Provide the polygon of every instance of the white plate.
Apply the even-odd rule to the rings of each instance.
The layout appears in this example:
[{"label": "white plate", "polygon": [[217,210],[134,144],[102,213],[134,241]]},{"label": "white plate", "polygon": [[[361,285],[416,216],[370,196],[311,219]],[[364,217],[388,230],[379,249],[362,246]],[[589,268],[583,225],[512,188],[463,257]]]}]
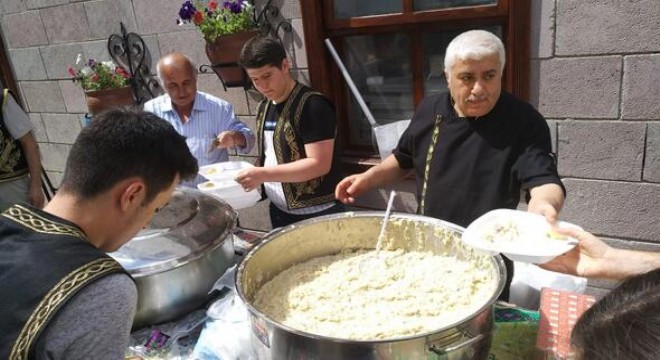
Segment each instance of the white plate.
[{"label": "white plate", "polygon": [[254,167],[254,165],[244,161],[227,161],[207,165],[200,167],[199,174],[208,180],[232,180],[244,169]]},{"label": "white plate", "polygon": [[[550,235],[551,225],[540,215],[523,211],[504,209],[496,209],[485,214],[474,221],[468,226],[462,236],[462,240],[467,244],[483,252],[491,254],[502,253],[512,260],[537,264],[542,264],[572,249],[577,243],[576,239],[569,237],[559,239]],[[559,221],[556,226],[562,228],[573,228],[583,230],[578,226],[570,223]]]}]

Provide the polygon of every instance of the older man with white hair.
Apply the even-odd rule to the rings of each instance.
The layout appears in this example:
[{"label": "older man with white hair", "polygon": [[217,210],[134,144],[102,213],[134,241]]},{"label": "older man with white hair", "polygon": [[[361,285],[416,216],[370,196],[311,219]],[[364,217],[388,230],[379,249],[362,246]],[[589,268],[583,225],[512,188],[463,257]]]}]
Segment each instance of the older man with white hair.
[{"label": "older man with white hair", "polygon": [[[554,223],[563,205],[565,190],[557,172],[555,158],[552,152],[549,128],[543,116],[527,103],[502,90],[502,76],[505,63],[505,51],[501,40],[492,33],[482,30],[470,30],[459,35],[448,44],[445,56],[445,71],[449,93],[441,93],[424,99],[416,110],[411,122],[393,153],[380,164],[363,173],[350,176],[341,181],[336,188],[335,196],[346,204],[354,203],[355,198],[370,188],[379,187],[401,180],[410,172],[415,173],[419,213],[465,226],[488,211],[498,208],[516,208],[519,202],[521,189],[525,191],[528,202],[528,211],[544,215],[549,222]],[[507,285],[500,298],[508,300],[508,290],[513,271],[511,262],[506,259],[508,278]]]},{"label": "older man with white hair", "polygon": [[[201,166],[228,160],[228,153],[227,148],[235,148],[241,153],[246,154],[250,152],[255,142],[255,137],[251,129],[236,118],[232,105],[228,102],[209,94],[197,90],[197,71],[191,60],[184,54],[175,52],[162,57],[157,64],[157,74],[161,84],[166,93],[145,103],[144,110],[152,113],[171,123],[180,134],[184,136],[191,151]],[[182,183],[188,186],[195,186],[203,181],[200,175],[195,180]]]}]

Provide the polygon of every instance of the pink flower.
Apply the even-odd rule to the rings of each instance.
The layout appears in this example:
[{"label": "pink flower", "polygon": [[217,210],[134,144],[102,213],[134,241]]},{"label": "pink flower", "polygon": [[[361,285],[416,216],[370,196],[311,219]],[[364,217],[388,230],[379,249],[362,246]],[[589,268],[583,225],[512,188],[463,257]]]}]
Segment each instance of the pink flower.
[{"label": "pink flower", "polygon": [[75,78],[76,77],[77,77],[75,70],[71,67],[69,67],[68,70],[69,75]]}]

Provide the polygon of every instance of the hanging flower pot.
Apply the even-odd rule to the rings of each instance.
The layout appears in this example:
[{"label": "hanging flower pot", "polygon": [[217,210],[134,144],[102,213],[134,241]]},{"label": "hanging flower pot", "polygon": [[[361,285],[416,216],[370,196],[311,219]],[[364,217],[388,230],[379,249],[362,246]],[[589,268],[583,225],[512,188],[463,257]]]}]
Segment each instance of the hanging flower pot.
[{"label": "hanging flower pot", "polygon": [[240,52],[246,42],[259,34],[259,30],[252,30],[228,35],[224,35],[216,38],[215,42],[207,42],[205,48],[207,56],[211,62],[211,66],[216,74],[222,81],[226,87],[233,87],[244,86],[248,81],[247,77],[244,72],[241,66],[237,63]]},{"label": "hanging flower pot", "polygon": [[93,115],[109,108],[134,104],[133,93],[132,89],[129,85],[125,87],[117,88],[110,88],[106,89],[85,91],[86,100],[89,113]]}]

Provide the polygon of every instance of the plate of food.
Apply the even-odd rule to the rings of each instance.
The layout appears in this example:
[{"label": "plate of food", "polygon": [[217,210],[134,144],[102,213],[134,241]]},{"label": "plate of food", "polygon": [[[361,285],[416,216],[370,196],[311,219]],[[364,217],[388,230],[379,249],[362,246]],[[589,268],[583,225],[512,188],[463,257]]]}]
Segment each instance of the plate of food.
[{"label": "plate of food", "polygon": [[[553,230],[553,226],[546,221],[545,217],[530,212],[507,209],[496,209],[485,214],[474,221],[467,227],[462,236],[462,240],[467,244],[483,252],[491,254],[502,253],[512,260],[537,264],[545,263],[570,250],[578,243],[577,239],[563,235]],[[554,226],[560,228],[573,228],[583,230],[579,226],[566,222],[558,221]]]},{"label": "plate of food", "polygon": [[208,180],[232,180],[244,169],[254,167],[253,165],[245,161],[227,161],[215,163],[200,167],[199,174]]}]

